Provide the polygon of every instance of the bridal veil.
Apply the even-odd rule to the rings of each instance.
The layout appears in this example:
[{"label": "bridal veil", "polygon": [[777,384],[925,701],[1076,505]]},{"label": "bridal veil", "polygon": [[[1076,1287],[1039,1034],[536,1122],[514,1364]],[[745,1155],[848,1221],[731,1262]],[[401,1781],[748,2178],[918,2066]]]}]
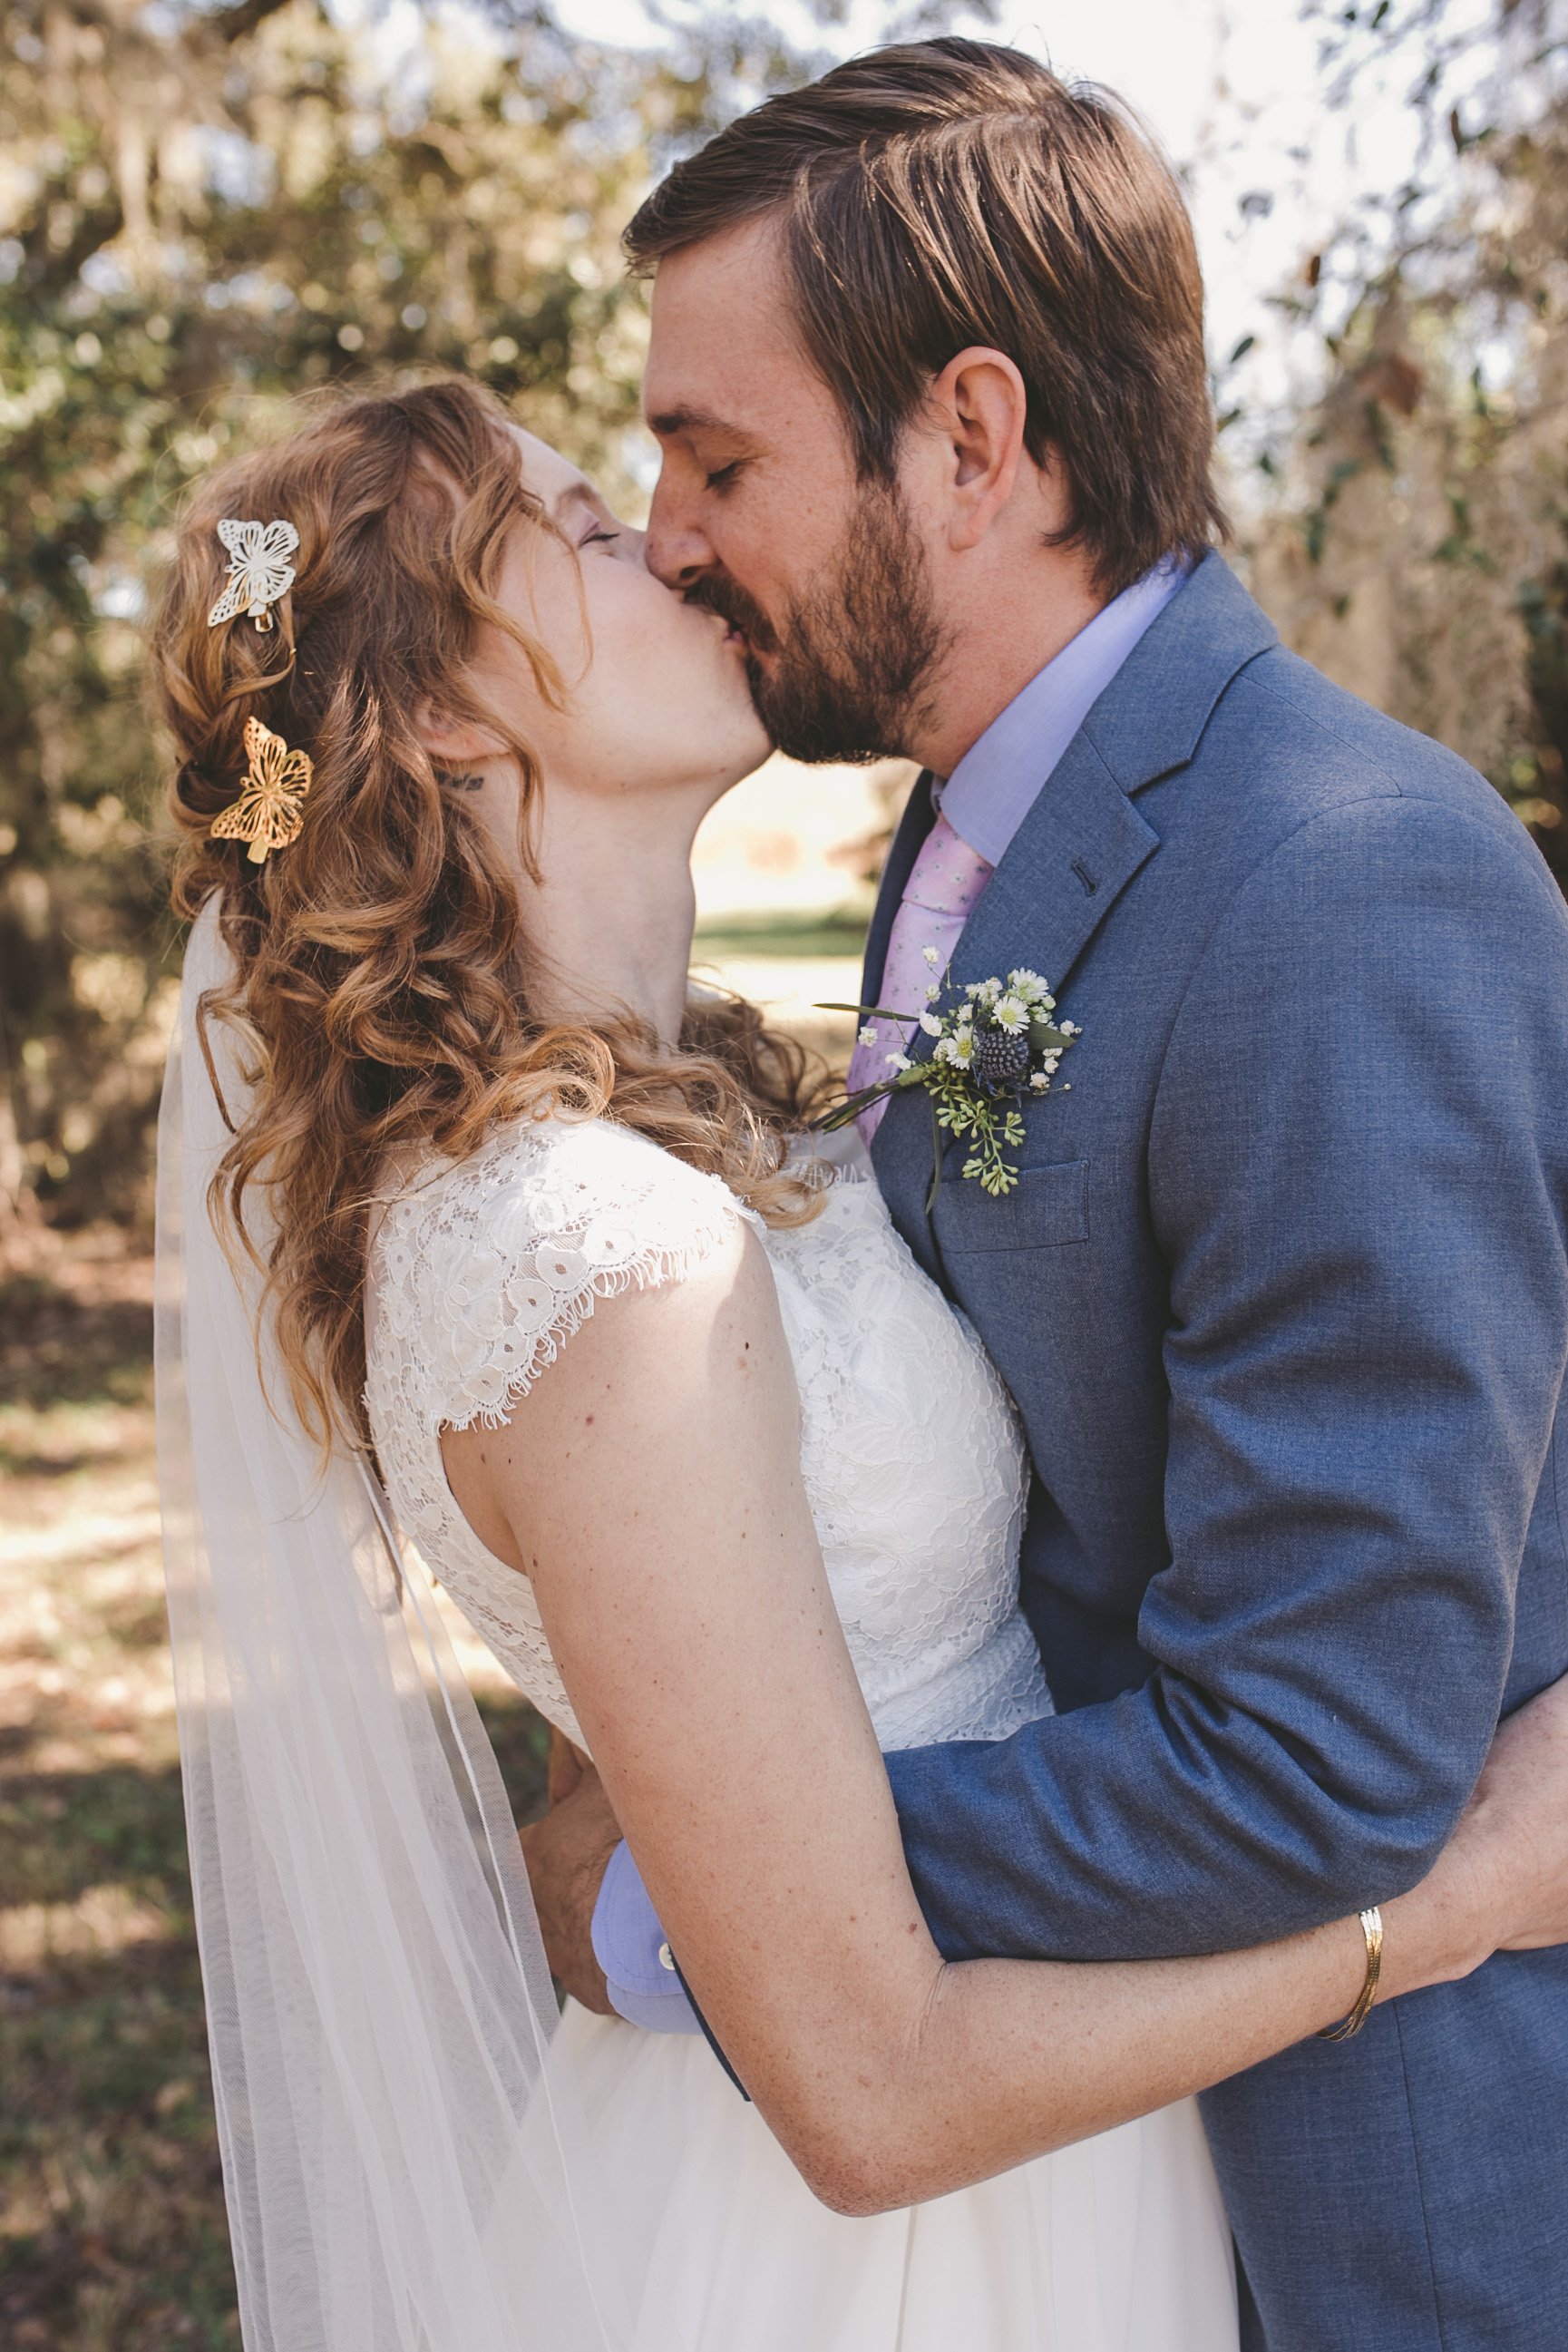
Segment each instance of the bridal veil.
[{"label": "bridal veil", "polygon": [[[200,1033],[200,1003],[228,968],[213,899],[191,938],[160,1123],[156,1355],[160,1466],[186,1814],[223,2162],[246,2352],[619,2352],[632,2342],[637,2264],[597,2175],[579,2104],[553,2042],[558,2012],[516,1836],[493,1754],[416,1561],[400,1562],[380,1489],[362,1460],[342,1446],[325,1466],[292,1412],[277,1351],[256,1338],[259,1284],[225,1253],[208,1213],[207,1189],[228,1135]],[[205,1041],[230,1117],[246,1092],[233,1039],[214,1020]]]}]

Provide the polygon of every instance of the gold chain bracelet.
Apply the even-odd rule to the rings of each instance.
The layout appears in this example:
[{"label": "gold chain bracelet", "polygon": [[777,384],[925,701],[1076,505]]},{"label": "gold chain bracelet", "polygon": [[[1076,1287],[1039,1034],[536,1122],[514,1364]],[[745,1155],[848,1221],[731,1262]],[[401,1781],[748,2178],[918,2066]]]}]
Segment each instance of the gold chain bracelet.
[{"label": "gold chain bracelet", "polygon": [[1366,1947],[1366,1974],[1360,1996],[1351,2012],[1337,2024],[1319,2031],[1318,2038],[1337,2042],[1348,2039],[1358,2033],[1364,2024],[1373,2006],[1380,1977],[1384,1934],[1380,1910],[1375,1906],[1362,1911],[1359,1916]]}]

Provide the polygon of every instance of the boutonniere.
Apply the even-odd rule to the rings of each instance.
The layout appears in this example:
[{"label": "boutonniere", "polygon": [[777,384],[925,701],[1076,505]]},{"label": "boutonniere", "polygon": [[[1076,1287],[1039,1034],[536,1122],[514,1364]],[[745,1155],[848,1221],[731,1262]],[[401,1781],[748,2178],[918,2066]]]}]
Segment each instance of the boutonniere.
[{"label": "boutonniere", "polygon": [[912,1087],[924,1088],[931,1104],[936,1162],[926,1213],[934,1207],[940,1181],[945,1134],[973,1142],[961,1173],[993,1197],[1003,1197],[1018,1185],[1019,1169],[1007,1156],[1025,1140],[1022,1104],[1049,1094],[1057,1084],[1061,1057],[1081,1033],[1076,1024],[1056,1019],[1056,1000],[1040,974],[1019,968],[1006,977],[970,983],[944,1008],[945,982],[933,983],[926,1007],[915,1014],[864,1006],[823,1007],[854,1012],[868,1023],[860,1034],[867,1045],[877,1043],[874,1021],[914,1022],[933,1042],[929,1055],[918,1061],[903,1052],[889,1055],[890,1076],[849,1095],[816,1122],[823,1131],[836,1131],[877,1100]]}]

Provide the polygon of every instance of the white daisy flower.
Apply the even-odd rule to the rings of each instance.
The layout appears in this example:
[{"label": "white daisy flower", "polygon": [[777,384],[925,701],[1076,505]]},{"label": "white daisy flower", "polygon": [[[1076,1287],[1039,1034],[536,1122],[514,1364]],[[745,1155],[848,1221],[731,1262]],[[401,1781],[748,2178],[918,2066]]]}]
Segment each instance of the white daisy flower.
[{"label": "white daisy flower", "polygon": [[999,997],[993,1007],[993,1020],[997,1025],[1010,1034],[1016,1034],[1026,1026],[1029,1015],[1029,1007],[1018,994],[1010,992]]}]

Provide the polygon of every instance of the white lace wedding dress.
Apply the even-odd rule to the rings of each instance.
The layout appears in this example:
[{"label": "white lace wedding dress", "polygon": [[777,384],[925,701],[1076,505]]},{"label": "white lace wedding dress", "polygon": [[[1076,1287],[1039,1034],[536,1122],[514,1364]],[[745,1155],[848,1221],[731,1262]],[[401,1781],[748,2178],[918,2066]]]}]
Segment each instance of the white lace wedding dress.
[{"label": "white lace wedding dress", "polygon": [[[651,2246],[646,2344],[706,2352],[1233,2352],[1237,2328],[1230,2239],[1196,2106],[1190,2100],[970,2189],[902,2213],[848,2220],[819,2206],[701,2039],[652,2033],[570,2007],[564,2029],[627,2232]],[[912,1260],[868,1177],[840,1176],[815,1223],[788,1233],[758,1229],[772,1266],[801,1396],[803,1474],[839,1614],[883,1748],[1003,1736],[1051,1704],[1015,1591],[1025,1476],[1021,1444],[1007,1396],[971,1330]],[[551,1121],[509,1128],[465,1163],[428,1165],[386,1209],[371,1249],[368,1405],[383,1474],[401,1522],[455,1602],[535,1706],[580,1742],[526,1580],[486,1551],[455,1505],[443,1471],[440,1429],[498,1418],[551,1363],[600,1299],[625,1286],[681,1279],[747,1212],[724,1186],[612,1123]]]}]

